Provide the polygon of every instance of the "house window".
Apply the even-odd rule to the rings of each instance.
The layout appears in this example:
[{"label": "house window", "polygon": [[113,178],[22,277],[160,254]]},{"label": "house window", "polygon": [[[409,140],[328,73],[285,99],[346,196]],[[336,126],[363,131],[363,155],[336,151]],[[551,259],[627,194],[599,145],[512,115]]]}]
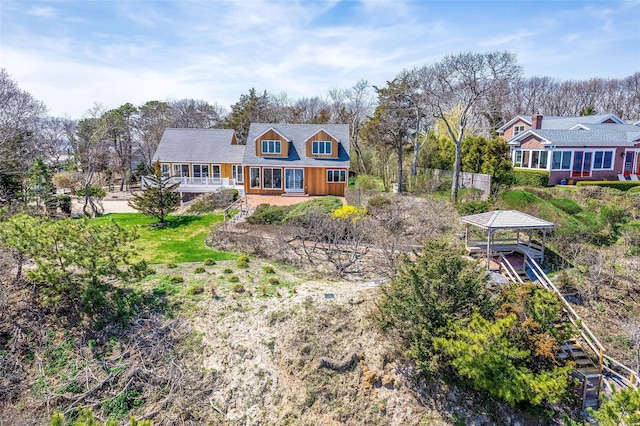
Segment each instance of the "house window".
[{"label": "house window", "polygon": [[260,188],[260,168],[255,167],[251,167],[250,170],[250,188]]},{"label": "house window", "polygon": [[214,164],[216,165],[212,165],[212,175],[213,179],[220,179],[221,177],[221,166],[218,164]]},{"label": "house window", "polygon": [[594,153],[593,170],[611,170],[613,165],[613,151],[595,151]]},{"label": "house window", "polygon": [[203,183],[207,181],[209,176],[209,165],[207,164],[194,164],[193,167],[193,176],[199,181]]},{"label": "house window", "polygon": [[243,181],[243,169],[242,165],[232,165],[232,176],[233,180],[237,183],[242,183]]},{"label": "house window", "polygon": [[168,164],[161,164],[161,175],[163,178],[167,178],[170,177],[170,165]]},{"label": "house window", "polygon": [[522,163],[522,151],[518,150],[514,152],[514,167],[521,167]]},{"label": "house window", "polygon": [[541,169],[547,169],[548,159],[548,151],[544,150],[516,150],[514,157],[514,167],[528,168]]},{"label": "house window", "polygon": [[262,140],[262,153],[265,154],[280,154],[281,152],[281,141],[279,140]]},{"label": "house window", "polygon": [[312,144],[312,153],[313,155],[324,154],[331,154],[332,150],[332,145],[331,141],[313,141]]},{"label": "house window", "polygon": [[263,189],[282,189],[282,169],[263,168]]},{"label": "house window", "polygon": [[525,130],[525,126],[523,125],[515,125],[513,129],[513,136],[515,136],[519,134],[524,132]]},{"label": "house window", "polygon": [[551,170],[571,170],[571,159],[572,151],[554,151],[552,154]]},{"label": "house window", "polygon": [[327,170],[327,182],[331,183],[346,182],[346,170]]},{"label": "house window", "polygon": [[189,164],[174,164],[173,167],[173,176],[178,177],[189,177],[190,175],[190,169]]}]

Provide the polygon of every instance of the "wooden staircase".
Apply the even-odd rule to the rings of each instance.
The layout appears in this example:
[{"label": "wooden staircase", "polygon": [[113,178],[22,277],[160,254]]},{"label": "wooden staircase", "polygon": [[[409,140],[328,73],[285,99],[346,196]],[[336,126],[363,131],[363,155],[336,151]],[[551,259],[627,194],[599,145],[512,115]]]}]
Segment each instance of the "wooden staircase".
[{"label": "wooden staircase", "polygon": [[[589,407],[596,409],[600,406],[601,392],[603,385],[602,362],[601,356],[597,356],[598,361],[594,361],[594,357],[589,353],[595,351],[586,339],[583,345],[575,338],[563,342],[558,351],[558,358],[575,364],[575,369],[572,375],[578,380],[582,410]],[[536,279],[535,281],[550,290],[554,290],[548,284],[550,282],[542,270],[531,260],[524,259],[522,263],[513,265],[508,258],[500,253],[500,263],[503,276],[508,280],[515,283],[531,283],[532,279],[527,272],[527,267]],[[571,313],[576,315],[572,308],[569,317],[575,327],[581,322],[571,320]],[[557,294],[567,307],[568,303],[556,289]],[[580,340],[587,338],[583,332]],[[564,324],[558,324],[557,327],[562,328]]]},{"label": "wooden staircase", "polygon": [[602,369],[596,364],[583,346],[575,339],[571,339],[563,342],[563,344],[559,347],[558,358],[567,361],[575,363],[575,370],[573,376],[578,380],[581,393],[582,409],[591,408],[598,409],[600,402],[600,390],[602,389],[603,381]]}]

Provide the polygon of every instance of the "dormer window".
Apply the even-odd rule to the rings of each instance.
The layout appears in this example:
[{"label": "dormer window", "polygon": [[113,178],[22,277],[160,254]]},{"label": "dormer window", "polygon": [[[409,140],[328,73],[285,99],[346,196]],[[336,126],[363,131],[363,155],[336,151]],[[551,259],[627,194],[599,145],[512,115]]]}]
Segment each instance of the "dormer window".
[{"label": "dormer window", "polygon": [[279,140],[263,140],[261,141],[262,145],[262,154],[281,154],[281,141]]},{"label": "dormer window", "polygon": [[329,154],[329,156],[332,152],[332,142],[330,141],[312,141],[312,154],[315,155]]},{"label": "dormer window", "polygon": [[525,130],[525,126],[523,125],[515,125],[513,129],[513,136],[515,136],[519,134],[524,132]]}]

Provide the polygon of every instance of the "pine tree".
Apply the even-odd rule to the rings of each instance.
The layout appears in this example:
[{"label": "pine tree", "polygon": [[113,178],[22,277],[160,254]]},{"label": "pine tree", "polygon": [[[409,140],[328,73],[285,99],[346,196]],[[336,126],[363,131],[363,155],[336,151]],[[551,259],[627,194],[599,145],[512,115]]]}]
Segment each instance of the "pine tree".
[{"label": "pine tree", "polygon": [[163,176],[159,164],[155,162],[153,174],[145,176],[146,186],[141,194],[134,194],[133,199],[129,201],[129,205],[136,210],[144,214],[158,219],[160,223],[165,223],[166,216],[177,209],[177,204],[180,198],[180,194],[174,191],[179,187],[179,183],[172,184],[168,177]]}]

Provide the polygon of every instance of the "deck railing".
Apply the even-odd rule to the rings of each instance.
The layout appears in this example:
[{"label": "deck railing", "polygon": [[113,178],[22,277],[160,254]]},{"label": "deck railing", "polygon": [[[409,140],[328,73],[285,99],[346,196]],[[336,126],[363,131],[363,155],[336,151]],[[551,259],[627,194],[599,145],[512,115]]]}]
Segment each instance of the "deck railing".
[{"label": "deck railing", "polygon": [[[506,251],[510,251],[518,249],[527,251],[529,255],[534,254],[540,254],[544,251],[542,245],[518,238],[493,238],[491,245],[491,250],[495,252]],[[488,242],[486,239],[470,239],[466,241],[466,248],[471,251],[486,251]]]},{"label": "deck railing", "polygon": [[501,260],[500,263],[501,266],[505,271],[511,280],[511,281],[516,282],[523,283],[523,281],[515,270],[515,269],[506,257],[502,254],[499,254]]},{"label": "deck railing", "polygon": [[244,197],[241,197],[228,206],[223,212],[223,222],[226,222],[225,223],[232,218],[243,210],[244,201]]},{"label": "deck railing", "polygon": [[171,177],[170,179],[171,183],[179,183],[186,186],[190,185],[201,186],[233,186],[237,185],[236,180],[228,178],[212,177]]},{"label": "deck railing", "polygon": [[[570,322],[580,333],[581,339],[597,361],[597,365],[601,373],[605,375],[609,384],[617,384],[619,387],[626,388],[630,387],[638,391],[638,382],[635,371],[605,354],[605,348],[590,329],[580,317],[558,289],[542,270],[538,264],[532,258],[527,258],[524,263],[532,272],[540,284],[547,289],[556,293],[568,314]],[[608,386],[604,388],[605,393],[609,394]]]}]

